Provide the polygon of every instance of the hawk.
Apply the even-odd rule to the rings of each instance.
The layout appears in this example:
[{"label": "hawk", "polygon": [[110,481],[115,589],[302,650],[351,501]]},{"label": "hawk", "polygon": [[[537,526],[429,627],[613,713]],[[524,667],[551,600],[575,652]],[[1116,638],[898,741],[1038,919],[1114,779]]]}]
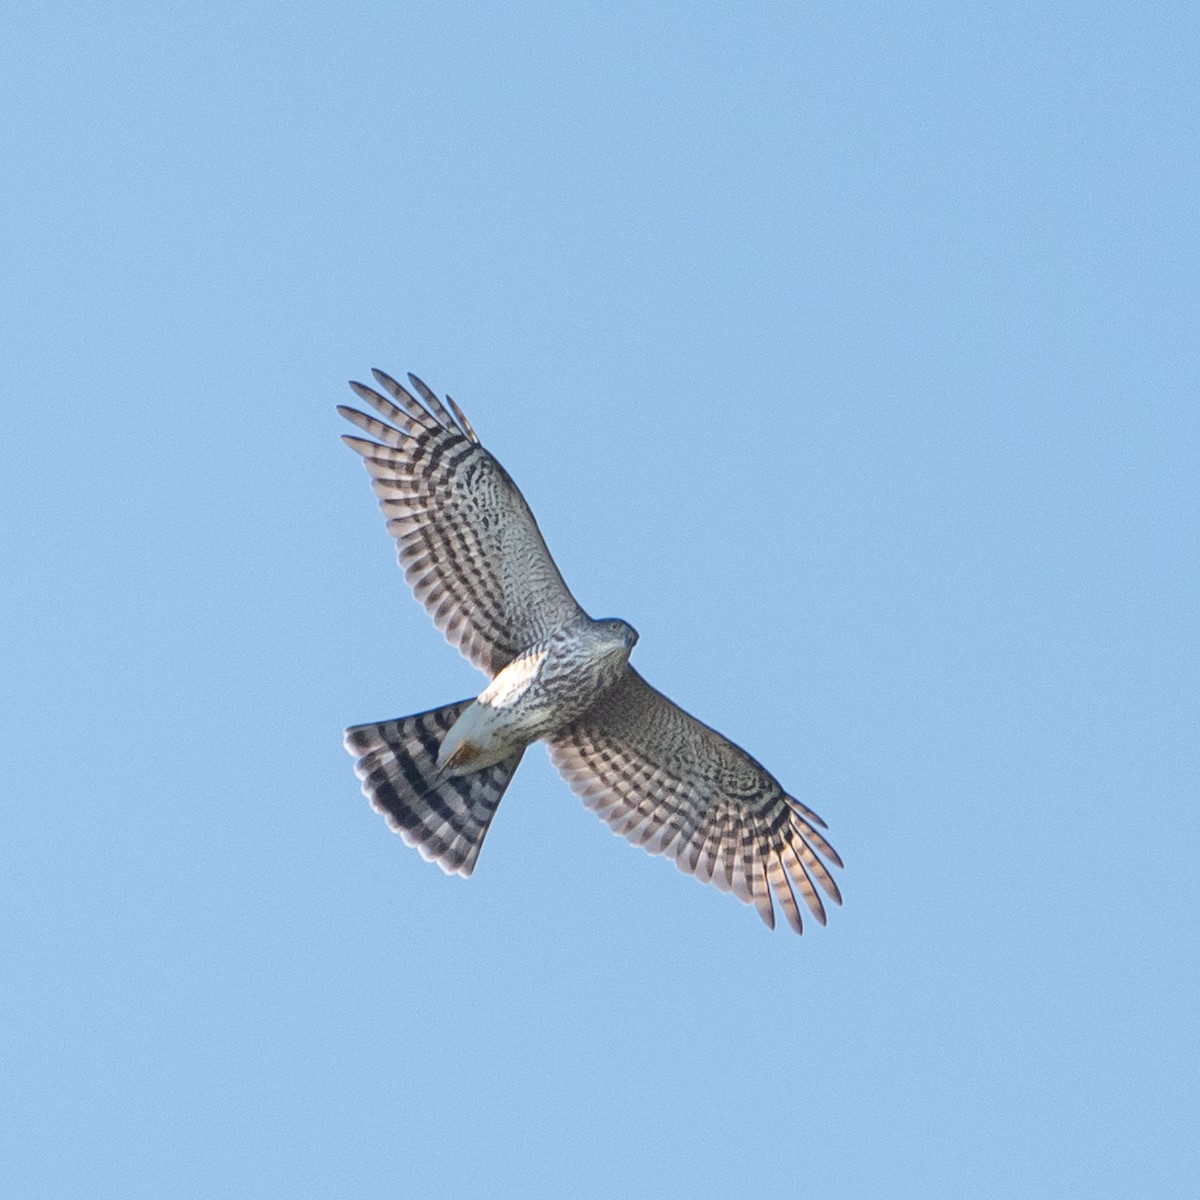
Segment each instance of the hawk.
[{"label": "hawk", "polygon": [[492,680],[480,695],[416,715],[348,728],[344,736],[365,796],[407,843],[447,872],[470,876],[498,804],[531,741],[546,741],[552,761],[572,789],[617,833],[653,854],[670,857],[680,869],[755,906],[766,925],[775,927],[774,899],[797,934],[802,932],[801,902],[821,925],[826,921],[821,891],[839,905],[842,899],[828,866],[843,864],[822,833],[825,823],[742,749],[684,711],[646,682],[628,662],[638,634],[625,620],[589,618],[564,583],[521,492],[449,395],[442,401],[419,379],[409,374],[412,392],[378,369],[373,376],[384,393],[352,381],[351,388],[381,419],[343,405],[337,411],[366,435],[342,439],[361,456],[397,547],[406,580],[448,641]]}]

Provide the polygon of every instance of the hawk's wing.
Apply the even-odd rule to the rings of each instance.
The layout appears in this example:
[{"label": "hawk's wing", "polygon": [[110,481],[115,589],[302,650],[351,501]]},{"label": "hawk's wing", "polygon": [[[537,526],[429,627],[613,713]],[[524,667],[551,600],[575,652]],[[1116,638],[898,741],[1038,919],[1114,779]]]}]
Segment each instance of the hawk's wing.
[{"label": "hawk's wing", "polygon": [[350,383],[356,394],[385,418],[387,423],[342,405],[340,413],[377,441],[347,435],[343,440],[362,456],[398,549],[398,558],[410,586],[449,641],[480,669],[494,674],[526,648],[581,612],[552,559],[527,503],[500,463],[481,445],[469,422],[448,396],[446,405],[414,375],[408,377],[424,404],[386,374],[374,370],[375,378],[392,400],[359,383]]},{"label": "hawk's wing", "polygon": [[825,825],[816,814],[788,795],[764,768],[732,742],[689,715],[648,684],[632,669],[580,719],[549,741],[552,761],[575,792],[618,833],[654,854],[666,854],[682,870],[754,904],[767,925],[774,927],[773,893],[794,930],[803,931],[797,892],[820,923],[825,921],[824,907],[813,880],[838,904],[842,899],[822,857],[840,868],[842,861],[816,827]]}]

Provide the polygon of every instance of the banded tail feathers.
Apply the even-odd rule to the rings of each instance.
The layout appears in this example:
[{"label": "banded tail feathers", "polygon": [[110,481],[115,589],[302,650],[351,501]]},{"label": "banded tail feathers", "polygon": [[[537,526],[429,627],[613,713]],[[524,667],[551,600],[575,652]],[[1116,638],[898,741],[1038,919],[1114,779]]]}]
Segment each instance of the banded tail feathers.
[{"label": "banded tail feathers", "polygon": [[522,757],[523,748],[499,763],[465,774],[449,774],[437,767],[438,752],[443,738],[473,698],[419,714],[385,722],[353,726],[345,731],[344,747],[356,758],[355,769],[365,795],[407,844],[417,849],[425,859],[436,862],[447,874],[470,876],[496,809]]}]

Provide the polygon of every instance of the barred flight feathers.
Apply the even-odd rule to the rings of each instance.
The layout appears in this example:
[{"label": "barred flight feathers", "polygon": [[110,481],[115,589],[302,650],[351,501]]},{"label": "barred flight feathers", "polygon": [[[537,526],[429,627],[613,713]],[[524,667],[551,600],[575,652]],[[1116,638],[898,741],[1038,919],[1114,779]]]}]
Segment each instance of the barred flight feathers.
[{"label": "barred flight feathers", "polygon": [[803,927],[797,892],[818,922],[825,924],[825,910],[814,880],[836,904],[841,895],[822,857],[841,868],[841,859],[818,830],[825,823],[807,807],[785,793],[775,778],[738,746],[682,710],[630,669],[584,716],[548,741],[551,760],[575,792],[617,833],[653,854],[667,855],[681,870],[753,904],[768,927],[775,927],[772,894],[797,934]]},{"label": "barred flight feathers", "polygon": [[409,377],[425,405],[392,378],[377,370],[374,377],[391,399],[360,383],[350,384],[357,395],[386,419],[382,421],[342,405],[338,412],[376,441],[347,435],[343,440],[363,458],[398,550],[398,560],[413,591],[445,635],[474,665],[493,675],[525,649],[581,613],[551,557],[527,503],[500,463],[482,445],[456,404],[444,405],[422,381]]},{"label": "barred flight feathers", "polygon": [[352,727],[345,732],[345,748],[356,757],[355,771],[372,806],[387,817],[389,824],[426,859],[437,863],[446,873],[470,876],[497,807],[522,757],[523,749],[496,765],[465,775],[440,775],[436,765],[441,739],[472,701],[468,700],[398,720]]},{"label": "barred flight feathers", "polygon": [[574,791],[621,836],[755,907],[765,924],[774,928],[776,903],[795,932],[803,932],[802,907],[824,925],[825,898],[842,903],[831,869],[843,864],[823,834],[824,823],[743,750],[656,691],[628,664],[638,633],[623,620],[592,620],[575,601],[551,557],[527,503],[499,462],[486,450],[459,407],[410,375],[411,390],[376,370],[379,391],[356,382],[350,387],[377,415],[342,406],[339,410],[363,435],[343,439],[361,456],[394,539],[405,578],[447,639],[493,680],[480,697],[398,720],[352,727],[345,735],[364,793],[408,843],[449,872],[470,875],[498,804],[530,740],[546,739],[553,762]]}]

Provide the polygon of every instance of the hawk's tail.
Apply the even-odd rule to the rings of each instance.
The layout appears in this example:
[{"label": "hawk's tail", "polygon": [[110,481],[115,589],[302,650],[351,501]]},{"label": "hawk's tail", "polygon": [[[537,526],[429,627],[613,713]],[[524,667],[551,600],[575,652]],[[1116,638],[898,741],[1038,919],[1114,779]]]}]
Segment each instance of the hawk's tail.
[{"label": "hawk's tail", "polygon": [[351,727],[345,733],[344,746],[357,760],[355,766],[364,794],[406,842],[448,873],[471,874],[494,813],[522,757],[523,750],[496,764],[467,774],[438,775],[437,758],[442,738],[472,700],[465,701],[397,720]]}]

